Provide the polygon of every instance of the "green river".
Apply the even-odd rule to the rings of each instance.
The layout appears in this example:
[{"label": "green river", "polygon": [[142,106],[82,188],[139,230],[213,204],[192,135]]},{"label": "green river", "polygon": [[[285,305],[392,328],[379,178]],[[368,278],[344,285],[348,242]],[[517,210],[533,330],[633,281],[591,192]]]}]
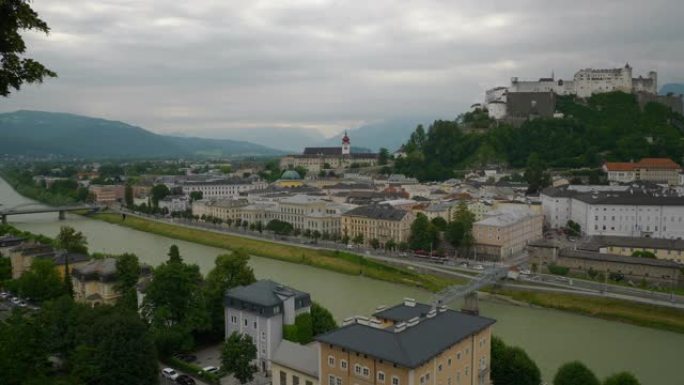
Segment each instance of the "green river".
[{"label": "green river", "polygon": [[[481,301],[481,314],[497,320],[494,331],[508,344],[522,346],[538,364],[545,380],[550,383],[556,370],[561,364],[573,360],[582,360],[601,378],[618,371],[631,370],[644,385],[684,385],[684,368],[678,366],[684,364],[684,334],[657,330],[557,311],[524,307],[485,301]],[[423,290],[374,280],[357,276],[350,276],[310,267],[252,256],[250,263],[258,278],[269,278],[310,293],[313,299],[330,309],[338,320],[356,314],[369,315],[379,304],[396,304],[405,297],[412,297],[418,300],[429,300],[431,294]],[[177,244],[185,261],[198,264],[204,274],[212,268],[214,258],[224,250],[158,236],[74,215],[68,215],[66,220],[58,221],[56,213],[8,217],[11,224],[21,229],[54,237],[62,224],[71,226],[87,235],[90,251],[111,253],[133,252],[145,263],[156,265],[164,261],[170,244]],[[0,209],[12,207],[32,201],[15,192],[4,180],[0,179]]]}]

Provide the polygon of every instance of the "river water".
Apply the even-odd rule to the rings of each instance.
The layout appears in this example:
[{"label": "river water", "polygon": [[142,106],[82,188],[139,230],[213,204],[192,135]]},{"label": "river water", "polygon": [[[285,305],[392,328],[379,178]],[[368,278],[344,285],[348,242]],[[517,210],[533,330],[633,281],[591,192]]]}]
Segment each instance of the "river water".
[{"label": "river water", "polygon": [[[556,370],[561,364],[573,360],[582,360],[601,378],[618,371],[626,370],[633,371],[644,385],[684,385],[684,334],[663,331],[596,319],[553,310],[537,309],[485,301],[480,301],[481,315],[497,319],[493,332],[503,338],[506,343],[524,348],[540,367],[545,380],[550,383]],[[258,278],[268,278],[310,293],[313,299],[331,310],[338,320],[357,314],[369,315],[377,306],[395,304],[407,296],[420,300],[429,300],[431,294],[422,290],[356,276],[350,276],[306,266],[252,256],[250,263]],[[225,250],[162,237],[74,215],[68,215],[66,220],[58,221],[56,213],[9,217],[9,223],[21,229],[54,237],[62,224],[71,226],[87,235],[90,251],[113,253],[133,252],[145,263],[156,265],[164,261],[170,245],[177,244],[185,261],[198,264],[204,274],[212,268],[214,258]],[[14,191],[4,180],[0,179],[0,209],[31,202]]]}]

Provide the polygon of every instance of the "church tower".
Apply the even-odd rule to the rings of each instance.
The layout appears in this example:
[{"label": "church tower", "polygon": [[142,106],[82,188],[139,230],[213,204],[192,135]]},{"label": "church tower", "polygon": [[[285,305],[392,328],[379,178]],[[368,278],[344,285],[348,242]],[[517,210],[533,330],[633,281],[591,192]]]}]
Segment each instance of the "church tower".
[{"label": "church tower", "polygon": [[341,151],[342,155],[349,155],[351,152],[350,140],[348,136],[346,130],[343,138],[342,139],[342,144]]}]

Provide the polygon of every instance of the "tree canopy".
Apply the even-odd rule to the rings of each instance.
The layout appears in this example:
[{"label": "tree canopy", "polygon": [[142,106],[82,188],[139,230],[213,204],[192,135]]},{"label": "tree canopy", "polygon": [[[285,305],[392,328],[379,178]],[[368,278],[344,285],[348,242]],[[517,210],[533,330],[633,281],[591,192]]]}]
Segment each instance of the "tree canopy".
[{"label": "tree canopy", "polygon": [[410,248],[414,250],[431,250],[436,244],[438,240],[438,230],[428,219],[424,214],[418,213],[415,220],[411,225],[410,231],[409,242]]},{"label": "tree canopy", "polygon": [[541,385],[541,373],[535,362],[529,357],[525,351],[520,348],[507,346],[503,341],[496,337],[492,337],[491,346],[491,378],[494,384],[519,385]]},{"label": "tree canopy", "polygon": [[604,380],[603,385],[641,385],[634,375],[628,372],[620,372],[610,376]]},{"label": "tree canopy", "polygon": [[225,371],[231,374],[242,384],[246,383],[253,380],[253,375],[257,369],[251,362],[256,359],[257,349],[249,335],[233,332],[228,338],[224,344],[221,357],[222,367]]},{"label": "tree canopy", "polygon": [[56,73],[50,70],[40,63],[30,58],[23,57],[27,47],[20,31],[33,30],[48,34],[50,29],[46,22],[39,18],[38,14],[33,10],[27,0],[3,0],[0,4],[0,53],[2,57],[0,72],[0,95],[7,97],[13,90],[20,90],[22,83],[41,83],[45,77],[57,77]]},{"label": "tree canopy", "polygon": [[600,385],[599,381],[593,372],[582,363],[578,361],[574,361],[562,365],[558,370],[553,380],[553,385]]}]

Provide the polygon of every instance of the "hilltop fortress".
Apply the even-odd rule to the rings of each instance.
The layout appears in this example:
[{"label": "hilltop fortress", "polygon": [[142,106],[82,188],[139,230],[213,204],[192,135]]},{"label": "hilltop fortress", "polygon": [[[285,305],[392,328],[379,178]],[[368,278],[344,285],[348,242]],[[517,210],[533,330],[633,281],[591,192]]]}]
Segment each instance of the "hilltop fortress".
[{"label": "hilltop fortress", "polygon": [[657,75],[656,71],[650,71],[646,77],[641,76],[633,77],[633,69],[628,63],[623,68],[597,69],[587,68],[577,71],[572,80],[556,79],[553,74],[549,77],[536,80],[521,80],[517,77],[513,77],[508,87],[496,87],[486,91],[484,104],[477,103],[471,106],[471,110],[482,109],[486,110],[489,116],[497,120],[507,120],[514,124],[535,117],[561,117],[556,111],[556,96],[561,95],[574,95],[585,98],[595,94],[617,91],[636,94],[640,105],[655,101],[666,105],[681,113],[682,107],[682,97],[664,96],[657,96]]}]

